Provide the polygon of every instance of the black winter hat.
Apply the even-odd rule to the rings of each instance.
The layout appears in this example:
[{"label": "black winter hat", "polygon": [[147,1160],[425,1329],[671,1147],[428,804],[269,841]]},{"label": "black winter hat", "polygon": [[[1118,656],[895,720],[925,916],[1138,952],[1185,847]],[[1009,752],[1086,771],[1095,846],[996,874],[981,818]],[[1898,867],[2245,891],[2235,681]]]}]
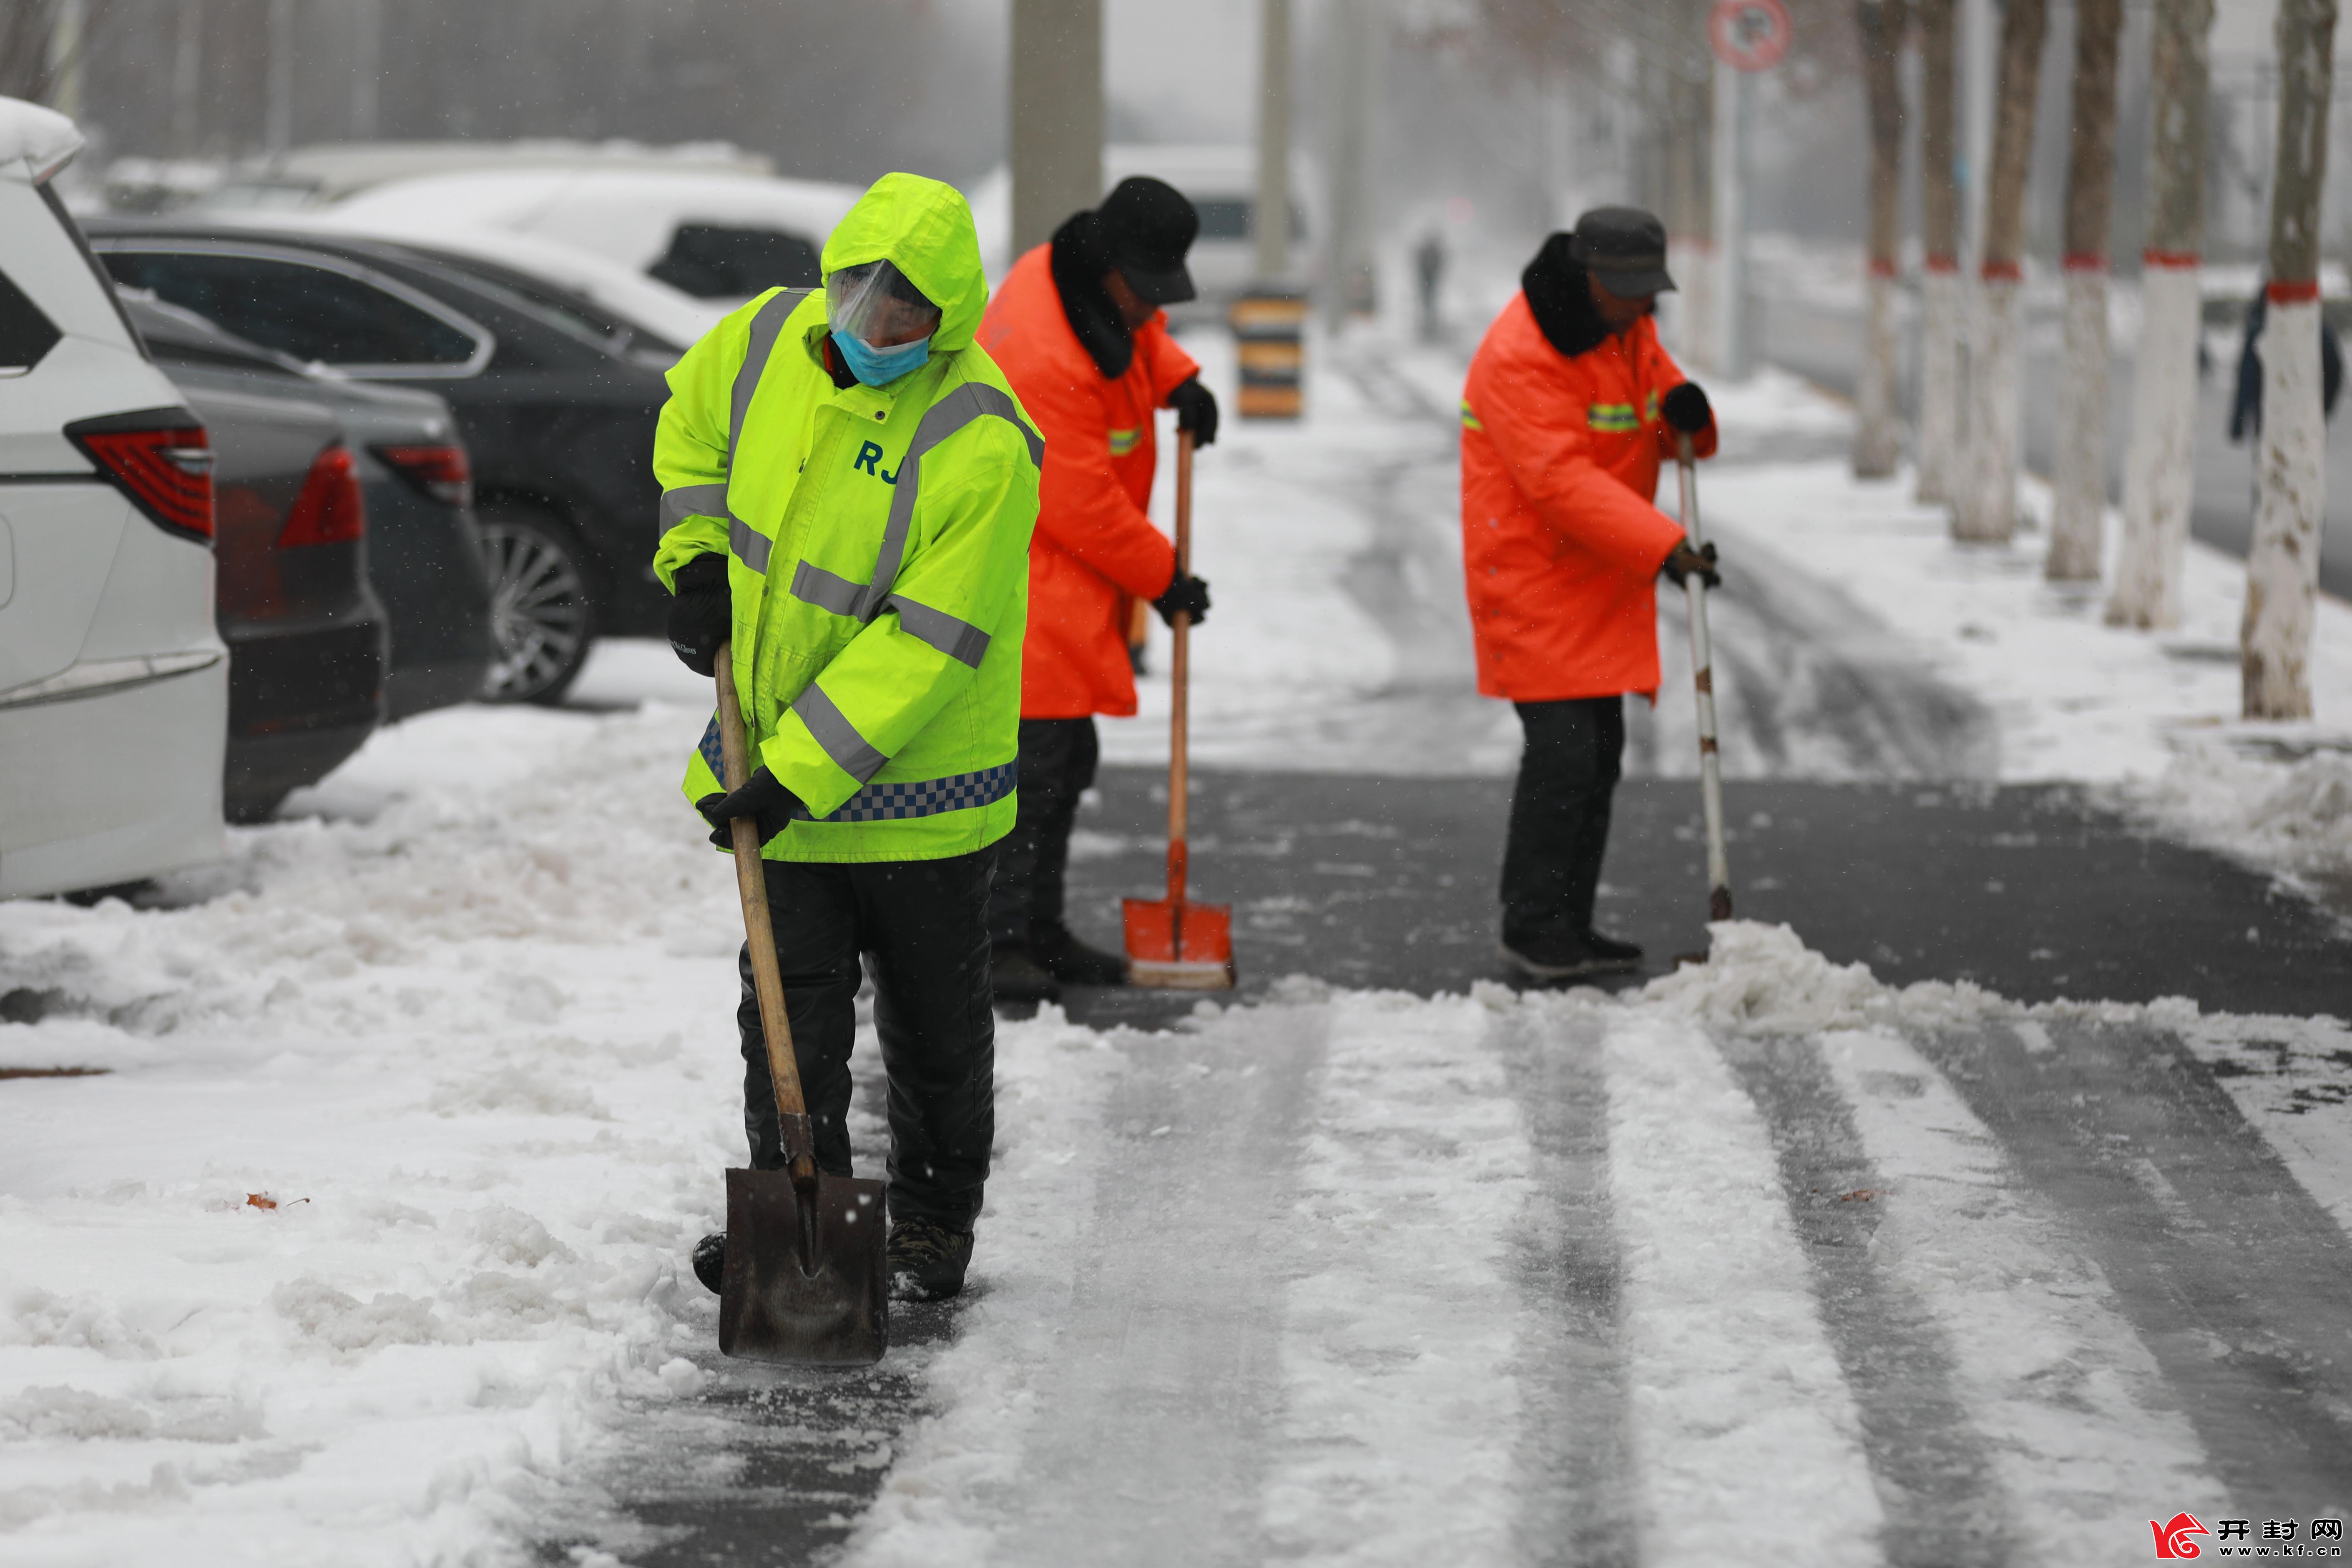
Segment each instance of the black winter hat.
[{"label": "black winter hat", "polygon": [[1578,218],[1570,243],[1570,258],[1586,268],[1612,294],[1630,300],[1676,289],[1666,269],[1666,234],[1662,221],[1644,210],[1620,205],[1591,209]]},{"label": "black winter hat", "polygon": [[1172,186],[1149,176],[1131,176],[1120,182],[1097,210],[1099,235],[1110,261],[1142,299],[1158,306],[1195,299],[1196,290],[1185,265],[1185,257],[1199,230],[1199,217],[1192,203]]}]

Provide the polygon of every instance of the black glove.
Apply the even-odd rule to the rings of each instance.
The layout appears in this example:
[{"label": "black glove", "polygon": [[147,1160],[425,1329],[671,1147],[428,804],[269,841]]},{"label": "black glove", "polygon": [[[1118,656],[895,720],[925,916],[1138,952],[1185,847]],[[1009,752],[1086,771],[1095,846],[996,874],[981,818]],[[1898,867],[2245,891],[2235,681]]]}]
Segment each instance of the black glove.
[{"label": "black glove", "polygon": [[671,647],[682,662],[699,676],[713,676],[717,652],[731,636],[731,598],[725,556],[704,552],[676,571],[674,596],[667,616],[667,635]]},{"label": "black glove", "polygon": [[760,766],[741,787],[730,793],[708,795],[696,802],[696,808],[713,827],[709,841],[715,847],[733,849],[731,824],[737,817],[755,818],[761,845],[786,830],[803,803],[763,766]]},{"label": "black glove", "polygon": [[1204,580],[1179,572],[1172,579],[1168,588],[1151,603],[1165,623],[1173,627],[1175,616],[1180,612],[1188,612],[1192,625],[1200,625],[1204,619],[1211,604],[1208,585]]},{"label": "black glove", "polygon": [[1720,575],[1716,569],[1717,554],[1716,546],[1711,541],[1694,552],[1685,538],[1665,560],[1661,569],[1676,587],[1686,587],[1686,577],[1695,567],[1707,588],[1716,589],[1721,586]]},{"label": "black glove", "polygon": [[1695,383],[1685,381],[1668,390],[1664,395],[1661,411],[1666,423],[1679,432],[1695,436],[1705,430],[1712,416],[1710,404],[1704,391]]},{"label": "black glove", "polygon": [[1219,408],[1213,395],[1195,378],[1188,380],[1171,391],[1166,403],[1178,413],[1178,428],[1192,432],[1196,448],[1209,447],[1214,443],[1219,424]]}]

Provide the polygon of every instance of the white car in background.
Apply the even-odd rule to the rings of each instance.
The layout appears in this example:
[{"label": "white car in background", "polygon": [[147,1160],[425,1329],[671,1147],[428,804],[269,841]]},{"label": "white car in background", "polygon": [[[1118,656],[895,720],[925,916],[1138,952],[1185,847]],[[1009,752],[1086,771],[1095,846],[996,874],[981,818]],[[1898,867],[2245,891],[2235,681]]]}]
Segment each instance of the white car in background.
[{"label": "white car in background", "polygon": [[210,452],[206,434],[177,389],[149,359],[48,180],[81,148],[81,135],[63,115],[18,100],[0,98],[0,898],[116,886],[221,856],[227,652],[215,628]]},{"label": "white car in background", "polygon": [[453,237],[489,233],[572,247],[725,310],[772,286],[809,287],[820,282],[819,256],[825,238],[863,192],[852,185],[711,172],[576,168],[477,170],[388,181],[318,210],[324,221],[415,244],[449,243]]}]

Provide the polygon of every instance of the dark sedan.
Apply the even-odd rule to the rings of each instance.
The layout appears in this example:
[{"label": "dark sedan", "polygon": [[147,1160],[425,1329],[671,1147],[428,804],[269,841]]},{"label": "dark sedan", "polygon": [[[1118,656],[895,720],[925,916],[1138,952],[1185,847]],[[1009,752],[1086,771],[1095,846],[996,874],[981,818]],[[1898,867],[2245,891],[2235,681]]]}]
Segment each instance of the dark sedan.
[{"label": "dark sedan", "polygon": [[391,721],[476,698],[494,660],[491,591],[471,503],[468,459],[446,402],[427,392],[364,384],[318,373],[230,334],[193,313],[126,289],[123,304],[160,366],[182,386],[206,385],[299,398],[326,405],[341,421],[365,502],[367,576],[391,619],[391,661],[385,682],[385,717]]},{"label": "dark sedan", "polygon": [[507,700],[557,700],[576,676],[596,635],[659,636],[667,600],[649,573],[659,498],[650,462],[654,428],[667,390],[659,367],[673,347],[599,330],[599,309],[546,283],[521,288],[488,268],[391,242],[228,227],[93,222],[90,239],[117,279],[204,316],[252,342],[366,380],[425,387],[449,400],[473,462],[477,508],[491,564],[499,651],[487,694]]},{"label": "dark sedan", "polygon": [[364,502],[342,426],[330,408],[254,377],[196,372],[163,362],[208,431],[214,458],[215,588],[217,626],[230,651],[229,721],[224,805],[231,821],[261,821],[293,789],[323,777],[362,744],[381,721],[388,653],[387,616],[366,580]]}]

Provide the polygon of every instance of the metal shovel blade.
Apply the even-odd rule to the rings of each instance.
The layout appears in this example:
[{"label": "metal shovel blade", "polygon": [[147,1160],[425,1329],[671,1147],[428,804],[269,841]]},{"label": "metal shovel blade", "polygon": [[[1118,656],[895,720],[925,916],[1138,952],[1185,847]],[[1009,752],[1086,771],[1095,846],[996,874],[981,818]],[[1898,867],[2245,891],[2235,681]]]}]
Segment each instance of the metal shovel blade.
[{"label": "metal shovel blade", "polygon": [[1182,900],[1127,899],[1123,901],[1126,944],[1130,984],[1138,987],[1188,990],[1224,990],[1236,984],[1231,938],[1231,906]]},{"label": "metal shovel blade", "polygon": [[727,1170],[728,1223],[720,1309],[719,1348],[728,1356],[806,1365],[866,1366],[881,1359],[887,1347],[888,1289],[885,1182],[817,1174],[813,1189],[803,1192],[788,1171]]}]

